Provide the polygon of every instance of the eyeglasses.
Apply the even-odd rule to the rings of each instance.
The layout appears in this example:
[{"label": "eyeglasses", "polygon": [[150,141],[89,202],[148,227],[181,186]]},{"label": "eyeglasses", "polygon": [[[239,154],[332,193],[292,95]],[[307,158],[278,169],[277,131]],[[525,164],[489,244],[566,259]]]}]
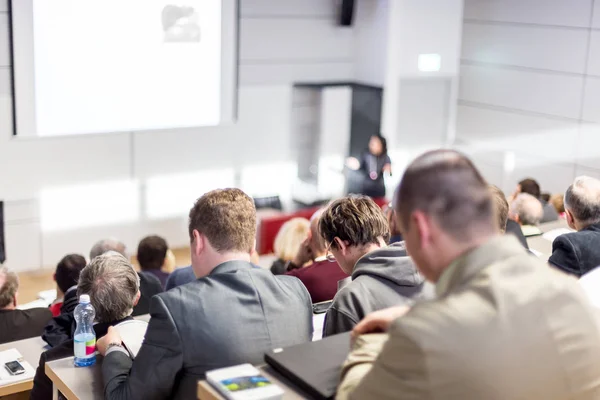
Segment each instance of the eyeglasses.
[{"label": "eyeglasses", "polygon": [[337,261],[335,257],[331,252],[331,247],[333,243],[333,241],[327,246],[326,251],[326,257],[327,261],[332,262],[332,263]]}]

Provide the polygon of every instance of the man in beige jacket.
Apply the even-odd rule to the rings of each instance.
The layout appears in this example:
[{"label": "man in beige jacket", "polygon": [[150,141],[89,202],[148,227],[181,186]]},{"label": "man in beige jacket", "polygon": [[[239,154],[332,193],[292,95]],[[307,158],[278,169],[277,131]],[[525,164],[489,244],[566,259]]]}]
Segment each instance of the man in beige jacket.
[{"label": "man in beige jacket", "polygon": [[[380,311],[369,316],[354,329],[356,343],[343,369],[343,378],[338,391],[338,399],[349,399],[552,400],[600,400],[600,331],[596,316],[576,281],[551,268],[525,251],[515,238],[498,235],[490,193],[485,182],[470,160],[455,151],[439,150],[422,155],[409,166],[401,182],[396,210],[408,251],[424,276],[436,284],[436,300],[415,305],[412,309],[394,308]],[[386,333],[358,335],[382,331]]]}]

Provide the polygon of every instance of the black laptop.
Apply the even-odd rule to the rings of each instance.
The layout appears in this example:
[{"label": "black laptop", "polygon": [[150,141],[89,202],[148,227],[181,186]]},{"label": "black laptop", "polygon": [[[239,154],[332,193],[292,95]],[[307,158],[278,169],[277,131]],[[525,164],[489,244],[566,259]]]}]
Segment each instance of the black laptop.
[{"label": "black laptop", "polygon": [[350,332],[328,337],[318,341],[306,343],[267,353],[265,357],[266,363],[279,373],[301,388],[314,399],[332,399],[335,395],[340,379],[341,368],[350,350]]}]

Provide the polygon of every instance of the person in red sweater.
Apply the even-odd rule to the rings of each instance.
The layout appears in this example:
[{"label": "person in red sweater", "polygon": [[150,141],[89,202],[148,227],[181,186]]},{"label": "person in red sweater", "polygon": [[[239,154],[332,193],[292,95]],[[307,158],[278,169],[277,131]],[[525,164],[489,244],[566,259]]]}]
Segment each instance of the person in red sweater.
[{"label": "person in red sweater", "polygon": [[319,210],[311,217],[310,224],[310,229],[297,254],[293,261],[288,264],[288,271],[286,275],[294,276],[301,280],[307,289],[311,296],[313,303],[317,303],[334,299],[338,286],[338,281],[342,280],[348,277],[341,269],[333,257],[327,257],[327,242],[326,244],[318,231],[318,224],[319,218],[323,210]]}]

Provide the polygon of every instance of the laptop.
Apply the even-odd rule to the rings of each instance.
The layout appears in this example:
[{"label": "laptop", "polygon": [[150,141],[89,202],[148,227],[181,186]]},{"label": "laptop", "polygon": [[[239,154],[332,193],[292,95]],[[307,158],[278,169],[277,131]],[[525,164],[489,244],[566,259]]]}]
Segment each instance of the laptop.
[{"label": "laptop", "polygon": [[325,400],[334,398],[340,379],[341,368],[350,350],[350,332],[328,337],[319,341],[306,343],[282,349],[276,349],[265,354],[265,362],[279,373],[298,386],[313,398]]}]

